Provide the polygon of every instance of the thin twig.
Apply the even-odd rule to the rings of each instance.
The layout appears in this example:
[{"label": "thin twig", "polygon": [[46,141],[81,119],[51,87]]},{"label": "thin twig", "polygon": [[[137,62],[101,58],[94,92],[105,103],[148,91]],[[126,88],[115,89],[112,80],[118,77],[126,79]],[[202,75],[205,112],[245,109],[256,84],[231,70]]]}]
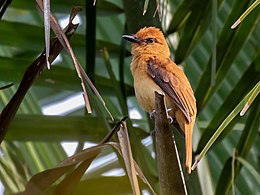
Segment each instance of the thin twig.
[{"label": "thin twig", "polygon": [[[24,97],[29,89],[33,83],[46,68],[46,64],[45,49],[40,56],[28,67],[24,74],[20,84],[16,92],[9,102],[2,111],[0,115],[0,143],[1,143],[5,136],[7,132],[8,128],[16,113]],[[51,41],[49,62],[53,62],[54,60],[62,50],[63,48],[61,44],[57,38],[55,38]],[[70,38],[73,34],[75,31],[77,27],[77,25],[73,25],[72,23],[69,23],[68,27],[64,33]]]}]

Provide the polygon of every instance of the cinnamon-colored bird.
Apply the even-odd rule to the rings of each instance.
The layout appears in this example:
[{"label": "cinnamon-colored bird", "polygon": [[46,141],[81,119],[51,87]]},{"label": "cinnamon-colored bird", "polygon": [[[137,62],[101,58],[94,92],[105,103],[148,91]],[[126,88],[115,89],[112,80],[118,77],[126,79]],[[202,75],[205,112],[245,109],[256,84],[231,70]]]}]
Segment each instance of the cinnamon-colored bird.
[{"label": "cinnamon-colored bird", "polygon": [[123,38],[131,42],[132,44],[132,57],[131,70],[134,80],[134,86],[136,97],[141,107],[146,111],[150,113],[154,111],[155,107],[155,96],[154,91],[157,91],[166,94],[165,98],[169,116],[175,119],[185,135],[186,149],[186,166],[189,174],[191,173],[192,155],[192,133],[197,111],[196,102],[193,91],[189,82],[183,71],[170,59],[170,51],[163,34],[158,28],[152,27],[147,27],[140,29],[135,35],[123,35]]}]

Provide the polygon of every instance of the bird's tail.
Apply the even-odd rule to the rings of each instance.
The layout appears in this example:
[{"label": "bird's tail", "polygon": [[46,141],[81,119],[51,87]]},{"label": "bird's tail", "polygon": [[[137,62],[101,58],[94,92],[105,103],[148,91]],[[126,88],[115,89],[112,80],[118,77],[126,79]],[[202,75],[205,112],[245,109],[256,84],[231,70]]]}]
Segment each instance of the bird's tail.
[{"label": "bird's tail", "polygon": [[190,123],[187,122],[185,116],[183,115],[181,110],[177,110],[175,113],[175,117],[178,123],[183,131],[185,135],[186,153],[186,167],[189,174],[191,173],[192,159],[192,138],[193,128],[195,121],[196,115],[192,116],[192,119]]},{"label": "bird's tail", "polygon": [[185,124],[185,135],[186,151],[186,167],[189,174],[191,173],[192,157],[192,130],[193,132],[192,127],[194,127],[190,124]]}]

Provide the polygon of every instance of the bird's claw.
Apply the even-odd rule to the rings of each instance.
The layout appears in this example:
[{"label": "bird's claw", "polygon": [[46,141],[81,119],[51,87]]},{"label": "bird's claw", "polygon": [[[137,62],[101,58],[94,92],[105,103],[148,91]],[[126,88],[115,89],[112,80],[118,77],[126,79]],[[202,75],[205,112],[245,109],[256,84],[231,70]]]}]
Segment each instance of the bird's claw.
[{"label": "bird's claw", "polygon": [[173,118],[171,116],[167,116],[168,121],[171,125],[173,122]]},{"label": "bird's claw", "polygon": [[169,112],[173,110],[172,108],[167,108],[166,112],[167,112],[167,118],[169,123],[172,124],[174,121],[172,117],[168,115]]},{"label": "bird's claw", "polygon": [[156,111],[154,109],[150,114],[150,119],[154,120],[154,116]]},{"label": "bird's claw", "polygon": [[173,108],[167,108],[166,112],[167,110],[167,113],[173,110],[171,109]]},{"label": "bird's claw", "polygon": [[[150,119],[154,120],[155,117],[154,116],[156,111],[154,109],[150,114]],[[167,117],[168,121],[170,124],[174,122],[173,118],[167,114]],[[167,113],[172,110],[170,107],[168,110],[167,108]]]},{"label": "bird's claw", "polygon": [[154,136],[155,134],[155,130],[153,130],[150,132],[150,136]]}]

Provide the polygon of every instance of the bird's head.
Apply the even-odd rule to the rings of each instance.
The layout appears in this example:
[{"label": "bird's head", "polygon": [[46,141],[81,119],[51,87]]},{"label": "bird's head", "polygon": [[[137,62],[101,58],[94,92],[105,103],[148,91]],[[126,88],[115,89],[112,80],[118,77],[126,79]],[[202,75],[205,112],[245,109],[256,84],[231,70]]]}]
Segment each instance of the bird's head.
[{"label": "bird's head", "polygon": [[121,37],[132,43],[132,54],[133,56],[137,56],[146,54],[153,55],[159,55],[167,57],[170,57],[170,51],[163,34],[160,30],[160,29],[153,27],[145,27],[141,29],[135,34],[128,35],[124,35]]}]

